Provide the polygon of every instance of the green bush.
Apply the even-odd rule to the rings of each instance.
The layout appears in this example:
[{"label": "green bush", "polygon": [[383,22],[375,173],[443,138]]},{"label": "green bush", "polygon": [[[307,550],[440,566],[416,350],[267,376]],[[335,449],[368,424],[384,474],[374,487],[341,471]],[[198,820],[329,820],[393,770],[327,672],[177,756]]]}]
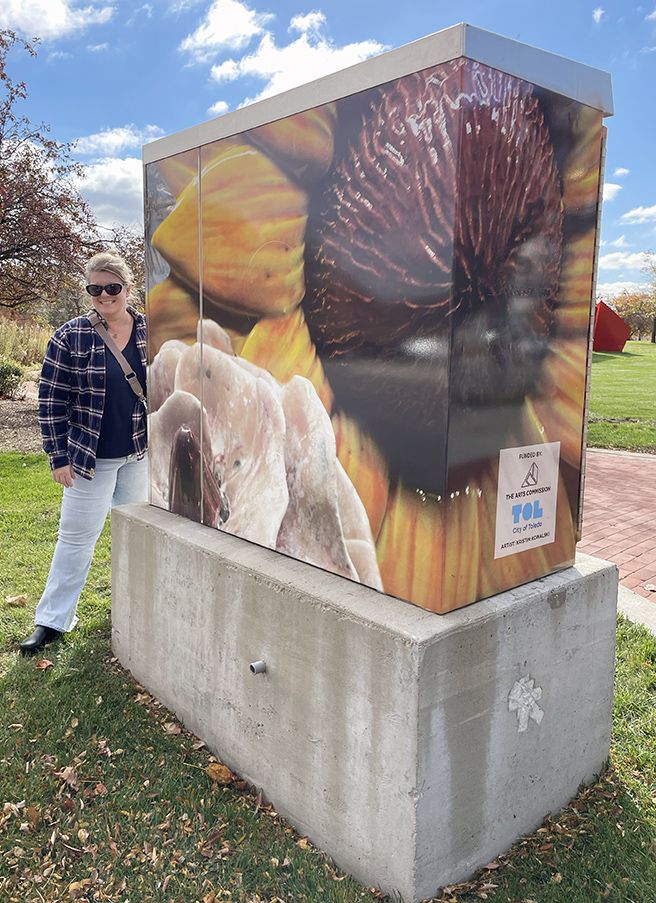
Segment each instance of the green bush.
[{"label": "green bush", "polygon": [[16,362],[8,358],[0,357],[0,397],[9,398],[13,398],[22,381],[23,373],[23,368]]}]

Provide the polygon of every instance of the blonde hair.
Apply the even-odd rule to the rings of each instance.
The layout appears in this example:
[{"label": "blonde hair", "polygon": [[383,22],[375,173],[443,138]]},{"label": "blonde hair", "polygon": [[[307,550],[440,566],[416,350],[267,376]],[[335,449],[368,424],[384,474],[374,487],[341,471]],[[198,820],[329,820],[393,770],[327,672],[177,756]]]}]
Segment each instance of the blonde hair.
[{"label": "blonde hair", "polygon": [[112,273],[127,287],[131,287],[134,280],[131,270],[125,260],[120,256],[114,252],[108,251],[103,251],[93,256],[87,263],[85,269],[85,277],[87,281],[90,279],[90,274],[99,271]]}]

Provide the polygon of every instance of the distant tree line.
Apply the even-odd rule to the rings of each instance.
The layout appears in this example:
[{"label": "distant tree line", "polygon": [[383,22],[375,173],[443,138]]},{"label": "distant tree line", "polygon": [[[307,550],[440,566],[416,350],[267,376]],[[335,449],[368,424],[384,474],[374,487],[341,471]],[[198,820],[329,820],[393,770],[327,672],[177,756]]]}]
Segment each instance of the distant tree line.
[{"label": "distant tree line", "polygon": [[79,192],[77,184],[84,168],[71,157],[72,146],[50,138],[47,124],[35,125],[17,111],[27,94],[26,83],[12,79],[7,67],[9,53],[20,48],[33,57],[36,53],[35,42],[23,41],[12,30],[0,30],[0,310],[31,317],[38,316],[58,323],[88,308],[80,292],[80,279],[86,260],[97,251],[113,247],[126,257],[134,272],[136,281],[134,299],[143,303],[144,258],[142,236],[125,226],[101,231],[88,205]]},{"label": "distant tree line", "polygon": [[643,290],[625,291],[607,302],[627,324],[631,330],[631,337],[640,340],[644,337],[649,337],[652,343],[656,343],[656,255],[651,253],[646,256],[645,270],[651,277],[650,283]]}]

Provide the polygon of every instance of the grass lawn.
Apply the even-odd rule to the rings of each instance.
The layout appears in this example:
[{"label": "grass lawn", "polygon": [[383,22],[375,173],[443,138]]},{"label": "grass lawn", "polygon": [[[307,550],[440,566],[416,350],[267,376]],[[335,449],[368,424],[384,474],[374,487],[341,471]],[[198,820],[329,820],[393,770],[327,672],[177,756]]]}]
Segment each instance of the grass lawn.
[{"label": "grass lawn", "polygon": [[[344,903],[381,898],[335,870],[329,861],[283,823],[269,805],[239,779],[223,775],[208,751],[118,665],[111,655],[109,620],[110,575],[108,530],[103,534],[81,603],[79,627],[43,658],[53,663],[40,670],[39,661],[18,658],[13,648],[30,631],[33,611],[47,572],[57,526],[59,488],[51,481],[43,455],[0,454],[0,754],[0,899],[5,903],[61,903],[70,900],[152,903],[315,901]],[[596,785],[583,791],[570,807],[548,819],[535,835],[526,838],[468,884],[448,889],[437,900],[542,903],[654,903],[656,881],[656,640],[644,630],[622,621],[619,625],[617,682],[611,767]],[[24,605],[6,599],[26,595]]]},{"label": "grass lawn", "polygon": [[613,448],[656,453],[656,344],[635,341],[626,343],[623,353],[594,353],[592,362],[591,387],[587,441],[589,446]]}]

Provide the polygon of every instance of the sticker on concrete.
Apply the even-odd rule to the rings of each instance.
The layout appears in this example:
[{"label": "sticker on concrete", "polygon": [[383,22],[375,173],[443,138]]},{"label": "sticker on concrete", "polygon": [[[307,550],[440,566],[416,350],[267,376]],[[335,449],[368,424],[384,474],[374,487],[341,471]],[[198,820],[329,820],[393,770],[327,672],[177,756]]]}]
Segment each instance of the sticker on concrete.
[{"label": "sticker on concrete", "polygon": [[554,542],[555,537],[560,447],[560,441],[500,450],[496,516],[495,559]]},{"label": "sticker on concrete", "polygon": [[516,711],[518,722],[518,733],[524,732],[528,729],[529,719],[539,725],[543,718],[544,712],[536,702],[542,698],[542,689],[534,686],[534,680],[528,675],[516,681],[511,690],[508,699],[508,707],[510,712]]}]

